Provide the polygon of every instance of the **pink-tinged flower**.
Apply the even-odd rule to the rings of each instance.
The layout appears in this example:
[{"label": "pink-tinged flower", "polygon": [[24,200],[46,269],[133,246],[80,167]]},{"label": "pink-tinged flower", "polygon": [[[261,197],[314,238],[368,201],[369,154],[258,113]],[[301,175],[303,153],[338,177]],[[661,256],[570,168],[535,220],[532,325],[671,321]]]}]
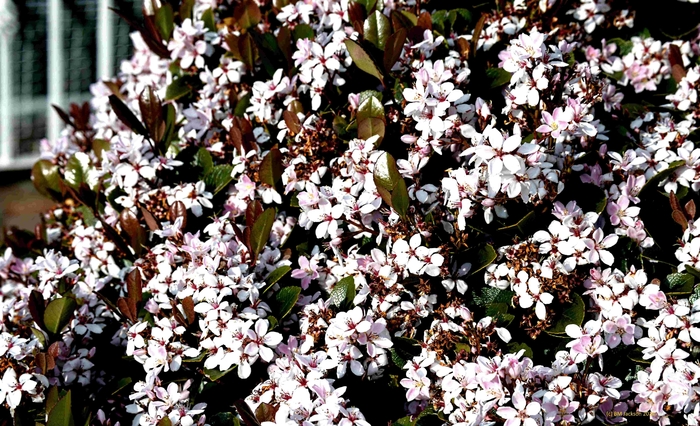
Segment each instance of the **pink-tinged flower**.
[{"label": "pink-tinged flower", "polygon": [[539,403],[535,401],[528,403],[527,402],[522,392],[522,386],[513,393],[512,400],[513,406],[516,408],[508,407],[499,407],[496,414],[507,420],[506,421],[503,426],[520,426],[521,424],[525,426],[537,426],[538,422],[533,417],[538,416],[541,411],[541,407]]},{"label": "pink-tinged flower", "polygon": [[301,285],[303,289],[307,289],[311,281],[319,277],[317,259],[312,257],[310,260],[304,256],[300,256],[298,261],[300,268],[292,271],[291,276],[294,278],[302,280]]},{"label": "pink-tinged flower", "polygon": [[406,395],[407,401],[420,400],[426,400],[430,399],[430,380],[427,376],[427,372],[424,367],[417,370],[413,370],[409,369],[407,372],[408,377],[401,380],[400,384],[404,387],[408,389]]},{"label": "pink-tinged flower", "polygon": [[656,358],[652,361],[651,368],[652,372],[661,372],[667,368],[672,366],[677,370],[682,370],[685,365],[684,359],[688,358],[690,354],[682,349],[676,348],[676,339],[671,339],[664,344],[656,353]]},{"label": "pink-tinged flower", "polygon": [[641,337],[641,329],[631,322],[631,319],[629,315],[624,315],[615,319],[615,321],[608,320],[603,325],[603,329],[606,333],[605,340],[606,344],[611,348],[615,348],[622,342],[626,345],[634,344],[636,338]]},{"label": "pink-tinged flower", "polygon": [[266,362],[270,362],[274,355],[273,351],[269,348],[276,348],[282,339],[282,334],[275,332],[268,332],[269,322],[265,319],[258,319],[255,324],[254,330],[248,329],[246,332],[247,337],[252,341],[247,344],[244,350],[245,354],[251,357],[259,355],[262,360]]},{"label": "pink-tinged flower", "polygon": [[238,191],[238,198],[243,199],[249,198],[253,200],[255,195],[256,183],[251,180],[247,175],[242,175],[242,176],[239,182],[234,185]]},{"label": "pink-tinged flower", "polygon": [[628,227],[632,227],[635,225],[636,219],[640,211],[640,207],[630,207],[630,201],[627,196],[621,195],[618,200],[608,203],[606,210],[610,217],[610,221],[613,226],[617,226],[622,224]]},{"label": "pink-tinged flower", "polygon": [[537,128],[536,131],[540,133],[549,133],[554,138],[558,138],[562,132],[566,130],[570,123],[572,118],[570,114],[558,107],[554,110],[552,115],[546,111],[542,111],[542,117],[545,123]]},{"label": "pink-tinged flower", "polygon": [[591,237],[593,237],[584,239],[584,243],[589,250],[587,258],[592,263],[596,263],[600,260],[607,265],[612,265],[614,261],[614,256],[609,251],[605,250],[615,245],[619,238],[616,234],[611,234],[604,237],[602,229],[598,228],[593,233]]}]

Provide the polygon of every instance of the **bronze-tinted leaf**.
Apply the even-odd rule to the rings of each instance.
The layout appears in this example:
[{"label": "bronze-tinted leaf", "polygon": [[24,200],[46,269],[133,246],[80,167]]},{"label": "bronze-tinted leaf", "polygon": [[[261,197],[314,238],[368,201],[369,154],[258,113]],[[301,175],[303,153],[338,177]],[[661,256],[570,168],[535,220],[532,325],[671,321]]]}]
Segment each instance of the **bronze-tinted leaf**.
[{"label": "bronze-tinted leaf", "polygon": [[129,298],[122,297],[117,300],[117,305],[121,314],[132,322],[136,322],[138,317],[137,316],[137,310],[135,302]]},{"label": "bronze-tinted leaf", "polygon": [[685,216],[682,212],[678,210],[674,210],[672,213],[672,217],[674,221],[680,225],[681,225],[684,232],[687,228],[688,224],[687,220]]},{"label": "bronze-tinted leaf", "polygon": [[422,12],[418,17],[416,26],[423,28],[423,29],[432,30],[432,18],[430,13],[426,12]]},{"label": "bronze-tinted leaf", "polygon": [[671,74],[674,79],[678,84],[686,75],[686,71],[684,67],[682,55],[678,46],[674,44],[669,44],[668,58],[671,65]]},{"label": "bronze-tinted leaf", "polygon": [[182,307],[186,317],[187,323],[190,325],[195,322],[196,316],[194,309],[194,302],[192,296],[189,296],[181,300]]},{"label": "bronze-tinted leaf", "polygon": [[155,231],[160,229],[158,222],[155,218],[144,206],[140,206],[140,210],[143,216],[146,223],[151,231]]},{"label": "bronze-tinted leaf", "polygon": [[257,408],[255,412],[255,416],[259,422],[275,422],[275,416],[280,406],[274,406],[270,404],[265,403],[261,403]]},{"label": "bronze-tinted leaf", "polygon": [[234,402],[234,407],[235,405],[236,410],[246,426],[260,426],[260,424],[257,420],[254,414],[248,405],[244,400],[240,399]]},{"label": "bronze-tinted leaf", "polygon": [[129,237],[129,244],[136,254],[138,255],[142,252],[144,244],[146,243],[147,237],[146,231],[140,224],[135,214],[129,209],[124,209],[120,214],[119,219],[121,228]]},{"label": "bronze-tinted leaf", "polygon": [[262,214],[263,210],[261,203],[257,199],[248,204],[246,211],[245,218],[246,226],[252,229],[253,223],[254,225],[256,219]]},{"label": "bronze-tinted leaf", "polygon": [[677,211],[682,211],[682,208],[676,196],[674,191],[669,192],[669,199],[672,210],[674,211],[679,210]]},{"label": "bronze-tinted leaf", "polygon": [[358,22],[364,22],[366,17],[365,14],[365,9],[359,2],[351,1],[348,7],[348,13],[349,19],[351,23]]},{"label": "bronze-tinted leaf", "polygon": [[139,105],[142,118],[150,135],[155,142],[160,142],[164,135],[166,129],[163,113],[162,102],[150,86],[148,86],[143,91],[139,99]]},{"label": "bronze-tinted leaf", "polygon": [[256,61],[257,55],[257,49],[253,37],[249,33],[245,33],[239,37],[238,43],[238,47],[241,61],[245,64],[248,71],[252,73],[254,72],[254,66]]},{"label": "bronze-tinted leaf", "polygon": [[292,136],[298,134],[301,130],[301,123],[297,115],[289,110],[285,110],[283,113],[283,118]]},{"label": "bronze-tinted leaf", "polygon": [[139,268],[136,268],[128,274],[126,278],[127,290],[128,297],[133,300],[136,304],[140,303],[142,299],[142,288],[143,286],[141,274]]},{"label": "bronze-tinted leaf", "polygon": [[285,59],[287,63],[288,69],[293,65],[292,54],[293,56],[292,41],[292,36],[291,32],[288,27],[282,26],[279,30],[276,38],[277,44]]},{"label": "bronze-tinted leaf", "polygon": [[186,207],[182,201],[177,201],[171,205],[168,212],[168,217],[171,223],[175,223],[178,218],[182,218],[182,224],[181,229],[185,229],[187,224],[187,211]]},{"label": "bronze-tinted leaf", "polygon": [[695,218],[696,212],[696,206],[694,200],[691,200],[686,203],[685,207],[685,211],[689,220],[693,220]]},{"label": "bronze-tinted leaf", "polygon": [[251,0],[244,0],[235,7],[233,16],[238,25],[243,29],[247,29],[258,24],[261,20],[261,12],[255,1]]},{"label": "bronze-tinted leaf", "polygon": [[475,26],[472,37],[470,49],[469,54],[469,58],[473,58],[476,54],[478,43],[479,38],[484,27],[487,16],[484,12]]},{"label": "bronze-tinted leaf", "polygon": [[52,104],[51,106],[65,124],[69,126],[74,127],[73,122],[70,116],[61,108],[57,105],[56,104]]},{"label": "bronze-tinted leaf", "polygon": [[128,107],[115,95],[109,95],[109,101],[113,110],[122,123],[134,132],[143,136],[148,137],[148,131]]},{"label": "bronze-tinted leaf", "polygon": [[403,50],[407,35],[407,30],[402,28],[387,38],[383,59],[384,70],[388,73],[390,73],[392,68],[399,58]]},{"label": "bronze-tinted leaf", "polygon": [[417,17],[409,11],[405,11],[393,10],[390,15],[394,32],[396,32],[401,29],[404,29],[408,31],[412,28],[417,25]]},{"label": "bronze-tinted leaf", "polygon": [[32,290],[27,301],[29,310],[32,317],[37,324],[41,329],[46,330],[43,318],[46,305],[43,296],[40,292],[36,290]]}]

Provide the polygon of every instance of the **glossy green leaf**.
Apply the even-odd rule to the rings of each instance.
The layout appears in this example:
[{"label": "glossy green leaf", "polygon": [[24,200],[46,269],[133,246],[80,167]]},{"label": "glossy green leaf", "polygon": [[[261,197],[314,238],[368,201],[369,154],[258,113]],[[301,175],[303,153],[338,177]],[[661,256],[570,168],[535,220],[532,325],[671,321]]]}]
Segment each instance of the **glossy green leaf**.
[{"label": "glossy green leaf", "polygon": [[507,345],[507,352],[513,354],[519,352],[520,350],[524,350],[523,356],[532,359],[533,357],[533,351],[531,347],[524,343],[518,342],[512,342]]},{"label": "glossy green leaf", "polygon": [[229,373],[236,369],[237,365],[235,365],[230,368],[226,370],[222,371],[218,369],[209,369],[205,368],[203,371],[205,376],[212,381],[214,381],[218,380]]},{"label": "glossy green leaf", "polygon": [[174,29],[174,14],[172,6],[167,3],[165,3],[156,11],[155,16],[156,25],[158,29],[163,40],[170,40],[172,33]]},{"label": "glossy green leaf", "polygon": [[47,306],[44,312],[44,323],[47,331],[53,334],[58,334],[68,324],[72,317],[77,306],[77,304],[73,298],[63,297],[51,301]]},{"label": "glossy green leaf", "polygon": [[402,179],[397,167],[395,160],[391,154],[384,152],[376,161],[373,174],[375,184],[391,192],[397,185],[399,180]]},{"label": "glossy green leaf", "polygon": [[401,218],[405,218],[408,212],[409,202],[409,197],[404,179],[400,178],[398,182],[391,195],[392,207],[397,213]]},{"label": "glossy green leaf", "polygon": [[293,33],[292,33],[294,41],[301,39],[305,39],[314,40],[315,38],[315,33],[313,29],[309,25],[305,24],[299,24],[294,27]]},{"label": "glossy green leaf", "polygon": [[669,167],[659,172],[655,175],[650,178],[642,188],[639,193],[640,196],[650,189],[656,189],[662,181],[668,177],[676,170],[685,165],[685,160],[679,160],[669,164]]},{"label": "glossy green leaf", "polygon": [[82,183],[86,183],[87,175],[90,168],[90,158],[85,152],[77,152],[69,159],[66,165],[64,179],[67,184],[74,189],[78,190]]},{"label": "glossy green leaf", "polygon": [[39,160],[34,165],[32,169],[31,178],[35,187],[39,193],[48,197],[55,199],[61,195],[60,182],[60,177],[58,167],[48,160]]},{"label": "glossy green leaf", "polygon": [[287,316],[291,311],[295,305],[299,298],[301,291],[300,287],[292,286],[294,287],[285,287],[280,290],[276,295],[276,299],[279,304],[280,310],[277,316],[280,320]]},{"label": "glossy green leaf", "polygon": [[69,390],[62,398],[57,401],[48,414],[48,420],[45,426],[74,426],[74,418],[72,412],[71,390]]},{"label": "glossy green leaf", "polygon": [[672,289],[687,287],[689,285],[692,287],[694,280],[693,276],[687,273],[674,273],[666,276],[666,282],[669,288]]},{"label": "glossy green leaf", "polygon": [[280,280],[293,269],[288,265],[284,265],[277,268],[270,273],[265,280],[265,286],[260,293],[261,295],[264,294],[272,288],[272,286]]},{"label": "glossy green leaf", "polygon": [[272,207],[265,210],[255,221],[252,227],[250,237],[250,241],[253,259],[256,259],[259,254],[268,242],[270,233],[276,216],[275,208]]},{"label": "glossy green leaf", "polygon": [[490,68],[486,70],[486,75],[490,82],[490,87],[493,88],[500,87],[510,82],[512,74],[505,70],[501,68]]},{"label": "glossy green leaf", "polygon": [[179,78],[174,80],[166,87],[166,95],[165,100],[168,101],[176,100],[188,95],[192,92],[192,87],[188,84],[184,78]]},{"label": "glossy green leaf", "polygon": [[360,121],[357,128],[358,134],[358,138],[366,140],[370,138],[375,135],[379,137],[376,143],[376,147],[381,142],[385,135],[385,125],[384,121],[378,118],[369,118]]},{"label": "glossy green leaf", "polygon": [[212,194],[214,195],[227,188],[229,184],[233,179],[231,175],[233,169],[233,165],[219,165],[213,167],[210,173],[205,176],[204,181],[207,187],[211,189]]},{"label": "glossy green leaf", "polygon": [[356,294],[356,289],[353,276],[346,276],[335,284],[332,291],[330,292],[329,299],[332,305],[340,307],[351,307]]},{"label": "glossy green leaf", "polygon": [[201,19],[204,23],[206,28],[210,31],[215,32],[217,31],[216,22],[214,12],[214,11],[210,8],[205,11],[201,14]]},{"label": "glossy green leaf", "polygon": [[468,259],[472,264],[471,275],[474,275],[484,269],[496,260],[497,256],[497,253],[494,248],[490,245],[486,245],[479,248],[476,252],[473,258]]},{"label": "glossy green leaf", "polygon": [[378,11],[371,13],[364,23],[364,39],[373,44],[381,50],[384,50],[388,39],[391,33],[391,25],[389,19],[384,14]]},{"label": "glossy green leaf", "polygon": [[385,114],[384,107],[379,99],[371,94],[374,91],[368,91],[363,93],[371,92],[366,97],[360,104],[357,111],[357,120],[360,121],[369,118],[377,118],[385,121]]},{"label": "glossy green leaf", "polygon": [[404,10],[405,11],[393,10],[390,16],[392,23],[393,28],[395,32],[401,29],[406,29],[407,31],[417,25],[417,17],[412,13],[408,11]]},{"label": "glossy green leaf", "polygon": [[280,151],[277,147],[273,147],[265,156],[260,164],[259,175],[261,182],[274,187],[281,177],[283,172],[282,159],[282,155]]},{"label": "glossy green leaf", "polygon": [[362,47],[356,42],[347,38],[344,42],[349,53],[355,65],[361,70],[379,79],[383,86],[383,76],[372,59]]},{"label": "glossy green leaf", "polygon": [[566,334],[565,330],[568,325],[573,324],[579,326],[583,323],[586,308],[585,303],[581,297],[577,293],[573,293],[572,303],[564,307],[564,309],[562,313],[548,330],[544,330],[549,334],[565,338]]},{"label": "glossy green leaf", "polygon": [[147,130],[141,122],[128,107],[128,106],[121,101],[116,95],[109,95],[109,101],[112,109],[115,114],[123,124],[136,133],[146,137],[149,137]]},{"label": "glossy green leaf", "polygon": [[210,152],[206,148],[202,147],[197,152],[194,158],[194,165],[203,169],[203,173],[205,176],[211,172],[213,168],[213,160]]}]

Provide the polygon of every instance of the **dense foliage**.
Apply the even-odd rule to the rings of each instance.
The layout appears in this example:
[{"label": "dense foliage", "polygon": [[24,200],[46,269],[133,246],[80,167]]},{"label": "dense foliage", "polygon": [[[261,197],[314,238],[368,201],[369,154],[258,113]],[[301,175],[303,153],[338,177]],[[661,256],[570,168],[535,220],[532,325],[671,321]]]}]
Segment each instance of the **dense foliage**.
[{"label": "dense foliage", "polygon": [[175,425],[318,426],[417,425],[559,425],[649,420],[662,425],[700,423],[700,255],[700,227],[694,224],[700,179],[698,136],[700,60],[697,4],[602,0],[426,1],[412,0],[147,0],[143,17],[121,16],[133,26],[134,55],[114,79],[93,84],[91,103],[56,111],[67,124],[59,140],[46,141],[32,174],[36,189],[57,202],[34,232],[7,230],[1,260],[0,398],[3,416],[24,424]]}]

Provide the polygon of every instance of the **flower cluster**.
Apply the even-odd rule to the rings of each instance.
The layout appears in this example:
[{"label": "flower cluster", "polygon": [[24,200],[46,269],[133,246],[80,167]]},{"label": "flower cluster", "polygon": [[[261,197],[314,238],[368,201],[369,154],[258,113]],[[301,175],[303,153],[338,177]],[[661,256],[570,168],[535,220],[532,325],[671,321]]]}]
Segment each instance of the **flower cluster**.
[{"label": "flower cluster", "polygon": [[700,424],[700,288],[700,228],[695,223],[700,181],[700,149],[696,145],[700,34],[693,30],[673,39],[648,23],[653,11],[644,2],[593,0],[496,1],[445,10],[444,2],[323,0],[147,2],[143,22],[133,22],[134,57],[122,63],[117,77],[93,84],[91,102],[59,112],[67,127],[56,140],[42,142],[42,156],[31,171],[36,189],[56,203],[33,232],[12,229],[4,232],[0,272],[0,417],[14,416],[21,423],[131,425],[366,426],[372,424],[559,425],[625,422],[625,413],[643,414],[660,425]]}]

